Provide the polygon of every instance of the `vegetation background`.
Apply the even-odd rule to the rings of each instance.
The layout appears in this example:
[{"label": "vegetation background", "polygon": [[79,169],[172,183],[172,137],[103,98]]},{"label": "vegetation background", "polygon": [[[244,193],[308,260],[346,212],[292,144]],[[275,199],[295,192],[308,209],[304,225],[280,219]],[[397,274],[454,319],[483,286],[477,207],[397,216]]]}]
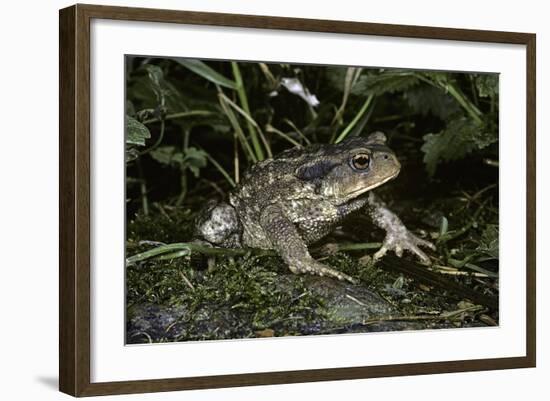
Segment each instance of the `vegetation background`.
[{"label": "vegetation background", "polygon": [[[164,334],[133,330],[127,341],[132,342],[246,337],[262,335],[319,334],[344,327],[343,332],[368,329],[346,321],[331,320],[325,294],[312,293],[309,278],[294,277],[283,286],[274,276],[288,273],[277,258],[270,257],[218,260],[216,269],[203,269],[182,244],[191,239],[194,216],[208,199],[225,199],[247,167],[292,146],[304,147],[312,143],[336,143],[350,136],[367,134],[379,130],[385,132],[403,167],[399,178],[382,191],[385,199],[396,208],[406,224],[436,242],[439,251],[432,255],[434,270],[481,293],[498,296],[498,74],[488,74],[330,66],[273,64],[168,58],[127,57],[126,153],[127,167],[127,293],[129,326],[134,327],[137,315],[143,324],[151,313],[150,304],[164,309],[179,308],[166,322]],[[449,298],[445,292],[421,291],[418,283],[402,274],[364,267],[367,254],[381,237],[372,227],[360,230],[351,226],[348,238],[366,245],[328,256],[332,265],[360,278],[363,286],[386,297],[406,316],[418,316],[420,307],[439,311],[466,308],[469,313],[459,314],[459,324],[497,324],[498,312],[459,303],[465,300]],[[412,303],[406,293],[421,293]],[[453,325],[449,319],[435,319]]]}]

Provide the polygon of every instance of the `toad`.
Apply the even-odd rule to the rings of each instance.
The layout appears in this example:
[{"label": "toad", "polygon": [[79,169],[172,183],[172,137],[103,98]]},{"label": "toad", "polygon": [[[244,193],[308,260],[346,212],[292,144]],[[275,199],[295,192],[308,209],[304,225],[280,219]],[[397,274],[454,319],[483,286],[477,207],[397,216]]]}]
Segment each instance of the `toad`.
[{"label": "toad", "polygon": [[430,264],[430,259],[419,246],[435,249],[433,244],[414,235],[407,229],[398,216],[388,209],[372,190],[395,178],[399,174],[401,166],[394,153],[386,144],[386,136],[380,132],[376,132],[367,137],[353,137],[336,144],[323,144],[290,149],[271,159],[267,159],[253,165],[244,175],[240,183],[229,196],[229,203],[209,203],[199,216],[196,223],[196,234],[199,239],[217,247],[245,247],[276,250],[293,273],[305,273],[332,277],[342,280],[354,281],[351,277],[314,259],[308,251],[308,245],[316,242],[328,234],[347,217],[361,211],[366,212],[376,225],[387,231],[382,246],[374,255],[375,261],[392,249],[400,258],[405,250],[412,252],[425,264]]}]

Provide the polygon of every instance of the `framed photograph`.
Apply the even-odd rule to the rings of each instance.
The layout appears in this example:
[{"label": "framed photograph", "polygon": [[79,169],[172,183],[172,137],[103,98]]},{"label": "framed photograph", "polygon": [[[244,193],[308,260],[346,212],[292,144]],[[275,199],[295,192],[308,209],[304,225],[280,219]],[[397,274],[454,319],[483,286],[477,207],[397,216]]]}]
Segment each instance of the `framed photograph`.
[{"label": "framed photograph", "polygon": [[535,266],[535,34],[85,5],[76,5],[60,11],[60,391],[76,396],[132,393],[532,367],[536,366]]}]

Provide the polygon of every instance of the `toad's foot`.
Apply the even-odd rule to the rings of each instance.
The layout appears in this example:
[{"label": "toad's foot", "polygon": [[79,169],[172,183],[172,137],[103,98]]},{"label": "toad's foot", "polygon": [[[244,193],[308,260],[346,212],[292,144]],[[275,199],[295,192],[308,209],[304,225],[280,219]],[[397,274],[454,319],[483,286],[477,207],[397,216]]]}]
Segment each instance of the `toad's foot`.
[{"label": "toad's foot", "polygon": [[357,284],[357,280],[339,271],[329,267],[319,262],[314,259],[311,259],[307,261],[303,261],[295,262],[288,265],[290,269],[294,274],[306,273],[314,275],[324,276],[336,278],[342,281],[347,281],[353,284]]},{"label": "toad's foot", "polygon": [[432,263],[429,258],[418,246],[423,246],[435,250],[435,246],[430,242],[417,237],[409,231],[396,214],[387,208],[384,202],[379,199],[375,194],[371,192],[368,198],[368,204],[370,208],[370,214],[376,224],[386,231],[386,237],[381,248],[375,253],[374,258],[375,261],[384,256],[388,250],[394,251],[399,258],[403,255],[403,250],[407,250],[416,255],[420,259],[422,263],[428,265]]},{"label": "toad's foot", "polygon": [[302,273],[307,273],[315,275],[331,277],[356,284],[356,280],[347,275],[322,264],[314,259],[310,254],[304,241],[298,232],[295,225],[287,218],[280,207],[274,204],[264,209],[260,219],[261,224],[274,248],[279,254],[289,267],[292,272],[297,274]]},{"label": "toad's foot", "polygon": [[381,248],[375,253],[374,258],[375,261],[381,258],[390,250],[394,251],[398,257],[402,257],[403,251],[406,250],[416,255],[420,259],[421,263],[427,265],[431,264],[430,258],[420,249],[420,246],[426,247],[435,251],[435,245],[428,241],[422,239],[410,232],[403,226],[402,226],[397,229],[388,231],[385,239]]}]

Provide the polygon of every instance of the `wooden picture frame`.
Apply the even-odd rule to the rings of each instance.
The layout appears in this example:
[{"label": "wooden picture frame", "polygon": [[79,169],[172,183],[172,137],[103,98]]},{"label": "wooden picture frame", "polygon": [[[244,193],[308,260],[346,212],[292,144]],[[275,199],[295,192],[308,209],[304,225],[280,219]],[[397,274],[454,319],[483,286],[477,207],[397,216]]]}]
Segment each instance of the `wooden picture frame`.
[{"label": "wooden picture frame", "polygon": [[[535,122],[536,118],[535,93],[535,58],[536,38],[534,34],[337,21],[163,10],[86,5],[76,5],[60,11],[60,194],[60,281],[59,304],[60,311],[59,342],[60,359],[59,386],[62,392],[75,396],[86,396],[275,384],[471,371],[534,367],[536,362],[535,251],[536,241],[535,212]],[[217,26],[367,35],[413,38],[517,44],[526,46],[527,108],[526,130],[527,134],[527,183],[526,272],[526,357],[516,357],[357,367],[352,367],[226,375],[92,383],[90,379],[91,345],[90,322],[90,130],[90,22],[93,18],[116,20],[191,24]]]}]

